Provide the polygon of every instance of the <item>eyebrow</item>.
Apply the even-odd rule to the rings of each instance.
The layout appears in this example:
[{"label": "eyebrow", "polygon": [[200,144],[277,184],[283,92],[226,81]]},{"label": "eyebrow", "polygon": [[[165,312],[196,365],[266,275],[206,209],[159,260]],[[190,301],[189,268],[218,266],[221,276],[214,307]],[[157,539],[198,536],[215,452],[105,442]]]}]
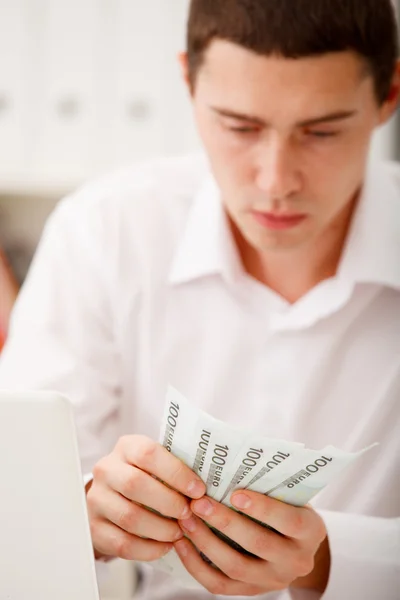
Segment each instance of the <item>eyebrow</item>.
[{"label": "eyebrow", "polygon": [[[349,119],[356,115],[358,111],[354,110],[355,111],[339,111],[311,118],[300,122],[296,124],[299,127],[303,127],[315,125],[323,123],[335,122]],[[237,112],[222,108],[211,106],[211,109],[219,115],[238,120],[251,122],[262,126],[266,126],[269,124],[258,117],[251,115]]]}]

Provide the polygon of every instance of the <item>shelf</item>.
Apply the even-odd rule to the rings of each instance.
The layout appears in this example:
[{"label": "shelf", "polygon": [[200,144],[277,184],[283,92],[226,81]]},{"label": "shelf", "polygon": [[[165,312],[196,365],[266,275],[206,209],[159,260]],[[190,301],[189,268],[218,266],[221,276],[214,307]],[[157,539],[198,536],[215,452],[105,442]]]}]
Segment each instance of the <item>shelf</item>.
[{"label": "shelf", "polygon": [[64,196],[80,186],[85,180],[90,178],[91,177],[66,181],[53,181],[49,179],[45,181],[23,177],[16,179],[0,179],[0,197],[24,197],[41,198],[58,199]]}]

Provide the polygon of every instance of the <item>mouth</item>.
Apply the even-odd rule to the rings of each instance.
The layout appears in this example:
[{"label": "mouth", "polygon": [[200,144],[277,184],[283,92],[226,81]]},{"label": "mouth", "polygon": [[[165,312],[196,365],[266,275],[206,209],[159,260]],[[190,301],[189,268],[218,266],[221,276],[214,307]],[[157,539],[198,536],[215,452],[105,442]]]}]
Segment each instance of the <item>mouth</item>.
[{"label": "mouth", "polygon": [[265,228],[273,230],[285,230],[292,229],[299,225],[307,219],[307,215],[303,214],[288,214],[284,215],[275,213],[265,213],[256,211],[252,211],[252,215],[259,224]]}]

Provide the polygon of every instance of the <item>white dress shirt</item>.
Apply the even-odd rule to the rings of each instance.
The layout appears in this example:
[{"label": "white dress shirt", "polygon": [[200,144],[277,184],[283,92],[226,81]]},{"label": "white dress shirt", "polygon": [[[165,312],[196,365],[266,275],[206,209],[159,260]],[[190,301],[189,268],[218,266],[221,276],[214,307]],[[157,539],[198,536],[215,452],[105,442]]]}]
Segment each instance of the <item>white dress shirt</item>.
[{"label": "white dress shirt", "polygon": [[[400,167],[393,164],[371,165],[337,275],[321,283],[293,305],[245,274],[241,265],[216,186],[202,157],[160,160],[121,172],[87,185],[62,201],[50,217],[31,270],[13,314],[9,341],[0,360],[0,388],[58,389],[74,403],[83,471],[90,471],[97,460],[111,451],[121,433],[141,433],[157,439],[167,384],[172,384],[198,406],[225,421],[247,427],[268,436],[303,442],[312,449],[331,444],[351,452],[379,441],[381,446],[368,453],[320,494],[313,503],[324,519],[329,533],[332,556],[331,578],[323,600],[394,600],[400,596],[400,493],[399,470],[400,432]],[[170,577],[147,567],[142,596],[150,600],[210,599],[209,593],[183,591]],[[285,592],[263,596],[269,599],[315,596],[310,593]]]}]

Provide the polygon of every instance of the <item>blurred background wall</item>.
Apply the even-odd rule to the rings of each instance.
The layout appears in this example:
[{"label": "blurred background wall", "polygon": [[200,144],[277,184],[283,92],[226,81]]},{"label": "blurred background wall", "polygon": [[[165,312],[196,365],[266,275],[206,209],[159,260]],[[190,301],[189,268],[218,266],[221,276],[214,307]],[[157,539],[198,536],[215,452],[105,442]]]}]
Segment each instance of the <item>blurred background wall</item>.
[{"label": "blurred background wall", "polygon": [[[0,0],[0,238],[19,281],[23,279],[46,216],[60,198],[86,180],[110,170],[158,155],[179,154],[198,150],[199,144],[192,121],[190,104],[180,75],[176,57],[185,44],[185,25],[189,0]],[[398,158],[400,151],[400,126],[394,120],[376,136],[373,153],[379,157]]]},{"label": "blurred background wall", "polygon": [[24,276],[31,253],[42,227],[43,221],[57,200],[84,181],[109,170],[155,156],[185,153],[198,148],[186,91],[181,81],[176,56],[184,48],[185,22],[189,0],[0,0],[0,237],[20,281]]},{"label": "blurred background wall", "polygon": [[[0,310],[7,311],[25,275],[46,218],[58,200],[86,180],[116,168],[159,155],[173,155],[199,150],[199,144],[192,121],[190,104],[181,79],[176,57],[185,44],[185,25],[189,0],[0,0],[0,279]],[[372,152],[378,157],[400,159],[400,119],[394,120],[376,136]],[[112,580],[103,588],[103,597],[124,600],[131,597],[133,586],[132,570],[123,563],[114,563]],[[8,293],[5,295],[5,257],[12,268],[14,275],[8,270]],[[0,350],[2,340],[0,327]]]}]

